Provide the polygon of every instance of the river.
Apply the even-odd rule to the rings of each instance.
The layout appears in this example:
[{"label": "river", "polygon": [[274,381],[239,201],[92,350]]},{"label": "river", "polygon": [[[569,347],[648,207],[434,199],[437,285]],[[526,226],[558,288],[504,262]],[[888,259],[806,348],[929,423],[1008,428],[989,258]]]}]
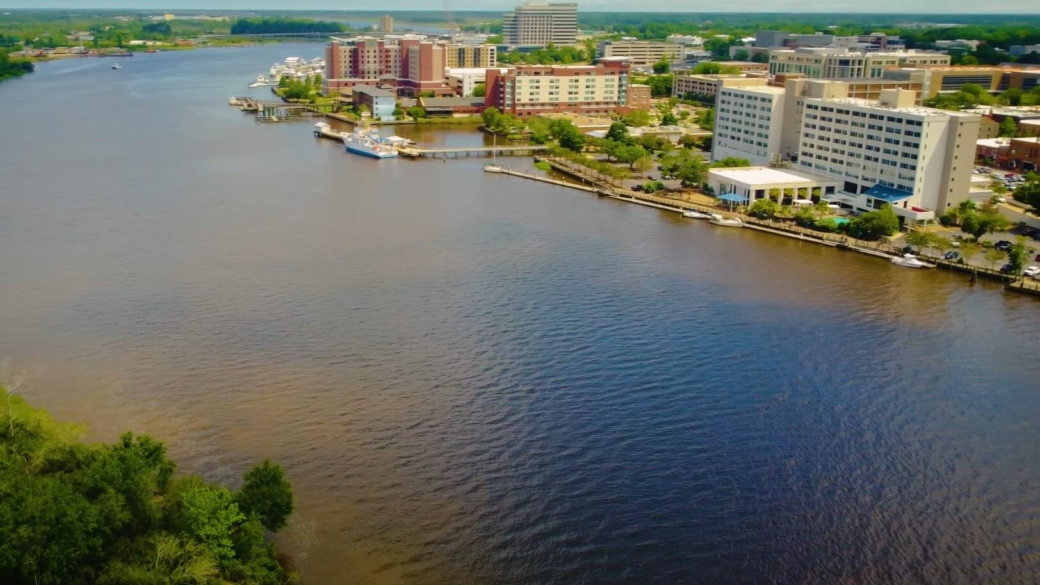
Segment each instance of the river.
[{"label": "river", "polygon": [[[901,269],[880,260],[745,230],[717,228],[664,212],[512,177],[484,174],[477,159],[444,162],[364,159],[311,136],[310,123],[258,124],[226,103],[257,75],[288,55],[318,56],[320,44],[160,53],[122,60],[84,59],[42,64],[33,75],[0,85],[0,354],[31,373],[26,396],[62,418],[88,422],[92,438],[110,440],[126,428],[163,438],[182,469],[234,486],[247,467],[267,456],[284,464],[298,494],[298,514],[278,539],[311,585],[455,584],[1036,583],[1040,572],[1040,301],[959,274]],[[467,131],[424,128],[409,134],[423,144],[464,145],[484,139]]]}]

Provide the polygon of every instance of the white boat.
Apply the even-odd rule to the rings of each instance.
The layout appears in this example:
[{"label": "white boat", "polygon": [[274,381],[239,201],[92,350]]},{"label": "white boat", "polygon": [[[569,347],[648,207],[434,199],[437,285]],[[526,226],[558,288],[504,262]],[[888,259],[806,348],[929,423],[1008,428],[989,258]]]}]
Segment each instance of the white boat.
[{"label": "white boat", "polygon": [[241,101],[236,98],[237,97],[233,97],[229,99],[229,105],[234,106],[240,106],[242,105]]},{"label": "white boat", "polygon": [[116,70],[122,68],[120,64],[119,63],[115,63],[112,65],[112,69]]},{"label": "white boat", "polygon": [[891,262],[896,265],[911,268],[928,268],[932,266],[919,260],[912,254],[907,253],[900,257],[892,258]]},{"label": "white boat", "polygon": [[366,123],[366,127],[355,127],[354,131],[350,133],[342,133],[341,135],[347,151],[352,153],[377,159],[396,158],[399,154],[392,145],[383,141],[376,133],[368,130]]},{"label": "white boat", "polygon": [[493,157],[493,161],[490,163],[484,163],[483,168],[484,172],[498,173],[502,173],[503,169],[497,165],[497,134],[494,135]]},{"label": "white boat", "polygon": [[694,219],[710,219],[712,215],[693,210],[687,210],[682,213],[683,217]]},{"label": "white boat", "polygon": [[721,215],[712,213],[709,217],[709,220],[711,224],[727,227],[743,227],[743,222],[736,218],[727,218]]}]

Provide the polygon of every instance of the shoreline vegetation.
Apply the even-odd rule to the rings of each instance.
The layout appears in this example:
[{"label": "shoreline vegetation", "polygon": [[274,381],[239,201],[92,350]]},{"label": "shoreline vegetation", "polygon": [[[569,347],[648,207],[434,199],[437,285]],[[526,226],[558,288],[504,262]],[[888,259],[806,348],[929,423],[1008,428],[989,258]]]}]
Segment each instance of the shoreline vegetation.
[{"label": "shoreline vegetation", "polygon": [[18,393],[20,382],[8,381],[7,387],[1,386],[0,450],[0,582],[12,585],[142,585],[221,584],[282,585],[300,582],[289,560],[277,555],[268,535],[286,526],[295,504],[292,490],[281,467],[266,460],[245,473],[242,489],[233,491],[195,476],[175,474],[176,464],[166,457],[166,445],[147,436],[125,433],[113,444],[88,444],[82,441],[85,425],[55,421],[46,411],[30,406]]}]

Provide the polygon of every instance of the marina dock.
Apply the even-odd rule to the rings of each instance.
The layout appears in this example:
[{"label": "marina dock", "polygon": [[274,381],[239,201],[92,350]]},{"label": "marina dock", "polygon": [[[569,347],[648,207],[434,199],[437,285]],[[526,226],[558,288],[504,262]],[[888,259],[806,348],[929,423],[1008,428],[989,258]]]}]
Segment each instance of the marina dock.
[{"label": "marina dock", "polygon": [[520,146],[453,148],[441,148],[429,149],[414,147],[405,147],[398,149],[399,155],[410,158],[457,158],[473,156],[483,157],[492,156],[530,156],[540,152],[547,151],[549,147],[542,145],[527,145]]}]

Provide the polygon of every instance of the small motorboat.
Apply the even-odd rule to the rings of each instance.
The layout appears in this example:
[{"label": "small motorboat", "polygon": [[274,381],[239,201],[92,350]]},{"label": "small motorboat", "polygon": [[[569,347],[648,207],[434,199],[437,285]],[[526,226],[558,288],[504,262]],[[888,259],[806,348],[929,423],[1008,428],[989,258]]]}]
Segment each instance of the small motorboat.
[{"label": "small motorboat", "polygon": [[494,164],[488,163],[482,166],[485,172],[498,173],[502,173],[503,171],[502,167]]},{"label": "small motorboat", "polygon": [[234,106],[241,106],[242,102],[237,98],[233,97],[229,99],[229,105]]},{"label": "small motorboat", "polygon": [[712,215],[701,212],[694,210],[687,210],[682,212],[682,216],[686,218],[695,219],[710,219]]},{"label": "small motorboat", "polygon": [[709,220],[711,224],[727,227],[743,227],[743,223],[740,219],[734,218],[728,218],[715,213],[709,215]]},{"label": "small motorboat", "polygon": [[122,68],[120,64],[119,63],[115,63],[112,65],[112,69],[116,70]]},{"label": "small motorboat", "polygon": [[900,257],[892,258],[891,262],[896,265],[911,268],[928,268],[932,266],[919,260],[914,254],[907,253]]}]

